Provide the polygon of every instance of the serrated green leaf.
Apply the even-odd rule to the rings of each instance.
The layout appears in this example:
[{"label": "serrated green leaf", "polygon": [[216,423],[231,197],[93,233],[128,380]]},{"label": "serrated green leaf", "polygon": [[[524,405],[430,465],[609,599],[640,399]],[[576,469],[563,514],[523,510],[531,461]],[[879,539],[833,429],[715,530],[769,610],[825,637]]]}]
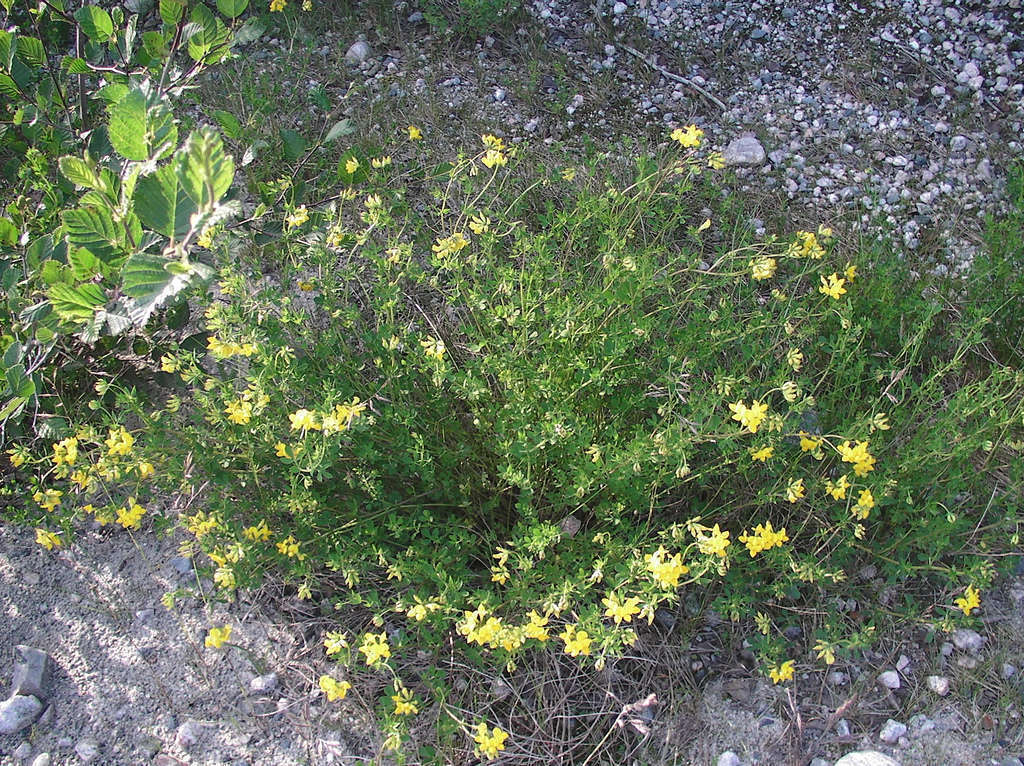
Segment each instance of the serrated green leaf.
[{"label": "serrated green leaf", "polygon": [[224,134],[229,138],[235,140],[241,136],[242,131],[241,126],[237,118],[229,112],[222,110],[216,110],[211,114],[217,122]]},{"label": "serrated green leaf", "polygon": [[235,19],[244,12],[248,5],[249,0],[217,0],[217,7],[220,13],[230,19]]},{"label": "serrated green leaf", "polygon": [[190,20],[200,25],[201,30],[188,40],[188,48],[189,56],[197,62],[201,61],[207,64],[215,63],[225,57],[229,51],[228,42],[230,38],[230,31],[204,4],[198,4],[193,7]]},{"label": "serrated green leaf", "polygon": [[154,59],[163,59],[169,54],[168,41],[165,35],[160,32],[154,31],[148,31],[143,33],[142,40],[143,49]]},{"label": "serrated green leaf", "polygon": [[183,172],[180,176],[182,186],[200,211],[210,209],[229,189],[234,177],[234,164],[230,155],[225,154],[222,141],[218,133],[211,128],[205,126],[192,133],[182,150],[185,154]]},{"label": "serrated green leaf", "polygon": [[16,50],[16,35],[10,31],[0,29],[0,69],[9,70]]},{"label": "serrated green leaf", "polygon": [[144,225],[168,238],[180,239],[188,233],[191,215],[197,211],[197,206],[185,193],[179,181],[179,176],[181,172],[182,158],[176,155],[174,160],[150,175],[139,178],[134,196],[135,210]]},{"label": "serrated green leaf", "polygon": [[98,258],[108,264],[124,256],[125,233],[123,228],[113,220],[109,211],[98,207],[81,207],[76,209],[65,211],[62,215],[65,230],[69,241],[74,245],[87,248]]},{"label": "serrated green leaf", "polygon": [[14,100],[20,98],[20,91],[16,83],[9,75],[0,72],[0,93],[10,99]]},{"label": "serrated green leaf", "polygon": [[335,123],[328,132],[324,140],[326,142],[332,142],[340,138],[351,134],[355,132],[355,128],[350,119],[346,118]]},{"label": "serrated green leaf", "polygon": [[73,16],[79,23],[81,29],[90,39],[105,43],[112,36],[114,28],[113,22],[108,12],[99,6],[83,6]]},{"label": "serrated green leaf", "polygon": [[39,68],[43,67],[45,63],[46,57],[42,42],[35,37],[17,37],[17,54],[20,59],[27,64]]},{"label": "serrated green leaf", "polygon": [[180,262],[170,260],[164,257],[145,253],[137,253],[127,261],[122,271],[122,289],[124,294],[135,301],[130,305],[128,313],[133,323],[137,326],[145,325],[152,313],[167,301],[187,287],[194,278],[207,279],[213,271],[201,264],[192,264],[183,273],[173,274],[167,269],[170,264],[181,265]]},{"label": "serrated green leaf", "polygon": [[14,397],[18,397],[29,398],[35,394],[35,386],[32,380],[28,376],[22,364],[15,364],[8,368],[5,375],[7,386],[7,392]]},{"label": "serrated green leaf", "polygon": [[146,136],[146,116],[147,108],[145,95],[138,89],[133,89],[120,101],[111,108],[108,130],[109,138],[115,150],[124,158],[136,161],[146,161],[149,157]]},{"label": "serrated green leaf", "polygon": [[91,321],[96,310],[103,307],[106,302],[106,297],[101,287],[94,283],[84,283],[79,285],[57,284],[52,286],[47,292],[54,310],[60,318],[69,321],[78,322]]},{"label": "serrated green leaf", "polygon": [[182,16],[186,3],[182,0],[160,0],[159,5],[159,10],[160,16],[165,25],[172,26],[177,25]]},{"label": "serrated green leaf", "polygon": [[49,440],[58,440],[63,438],[71,431],[67,420],[59,416],[47,415],[38,418],[35,423],[35,433],[38,438]]},{"label": "serrated green leaf", "polygon": [[85,60],[80,57],[65,56],[61,62],[61,68],[65,70],[70,74],[87,74],[92,71]]},{"label": "serrated green leaf", "polygon": [[308,147],[308,142],[303,136],[294,130],[286,129],[279,130],[283,145],[283,153],[286,160],[293,162],[299,159]]},{"label": "serrated green leaf", "polygon": [[18,417],[21,413],[25,405],[28,401],[29,397],[17,397],[6,402],[0,410],[0,422]]},{"label": "serrated green leaf", "polygon": [[[129,86],[122,83],[111,83],[96,90],[95,95],[106,103],[109,107],[119,102],[126,97],[130,90]],[[102,152],[93,152],[97,156],[101,156]]]},{"label": "serrated green leaf", "polygon": [[96,189],[100,183],[100,179],[93,166],[85,160],[77,156],[70,155],[59,158],[58,165],[61,173],[70,181],[76,185],[90,189]]},{"label": "serrated green leaf", "polygon": [[102,262],[89,251],[84,248],[79,248],[72,251],[69,255],[69,263],[72,275],[75,281],[85,281],[91,279],[104,271]]},{"label": "serrated green leaf", "polygon": [[40,277],[46,285],[69,284],[73,282],[73,277],[70,269],[66,266],[54,260],[48,260],[43,263],[39,272]]}]

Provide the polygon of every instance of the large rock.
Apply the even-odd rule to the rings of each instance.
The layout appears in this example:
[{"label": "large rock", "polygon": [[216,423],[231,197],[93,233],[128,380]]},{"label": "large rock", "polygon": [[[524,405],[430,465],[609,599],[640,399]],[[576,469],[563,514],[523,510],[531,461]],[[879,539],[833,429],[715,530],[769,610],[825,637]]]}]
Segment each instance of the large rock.
[{"label": "large rock", "polygon": [[372,55],[372,51],[369,45],[366,41],[360,40],[351,45],[345,55],[345,61],[350,65],[358,65],[367,59]]},{"label": "large rock", "polygon": [[765,149],[756,137],[750,136],[743,136],[732,141],[723,152],[723,157],[727,166],[759,166],[765,163],[766,156]]},{"label": "large rock", "polygon": [[839,759],[833,766],[902,766],[899,762],[877,751],[857,751],[848,754]]},{"label": "large rock", "polygon": [[28,695],[17,695],[0,703],[0,734],[6,735],[13,734],[30,725],[37,717],[43,708],[43,704],[38,698]]},{"label": "large rock", "polygon": [[46,689],[49,683],[51,671],[51,661],[49,656],[46,652],[24,645],[19,645],[15,647],[19,655],[19,661],[15,663],[13,675],[11,696],[33,696],[42,701],[47,698]]}]

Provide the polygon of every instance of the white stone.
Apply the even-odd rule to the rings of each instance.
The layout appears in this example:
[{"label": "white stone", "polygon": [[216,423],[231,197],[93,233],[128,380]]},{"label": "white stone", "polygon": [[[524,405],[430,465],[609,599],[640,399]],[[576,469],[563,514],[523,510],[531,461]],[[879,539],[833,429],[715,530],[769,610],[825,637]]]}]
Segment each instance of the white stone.
[{"label": "white stone", "polygon": [[839,759],[833,766],[901,766],[901,764],[893,759],[877,751],[857,751],[848,754]]},{"label": "white stone", "polygon": [[277,674],[272,672],[268,674],[256,677],[250,680],[249,684],[250,692],[260,694],[269,692],[277,688],[278,684],[278,678]]},{"label": "white stone", "polygon": [[624,14],[627,9],[626,3],[620,1],[615,3],[613,7],[613,14],[618,16]]},{"label": "white stone", "polygon": [[81,740],[77,743],[74,749],[76,753],[83,763],[88,764],[94,762],[99,755],[100,745],[96,740],[89,738]]},{"label": "white stone", "polygon": [[42,701],[33,696],[25,695],[16,695],[0,703],[0,734],[14,734],[32,723],[43,709]]},{"label": "white stone", "polygon": [[959,649],[971,652],[976,652],[981,649],[985,642],[985,638],[975,631],[970,629],[959,629],[954,631],[951,638],[954,645]]},{"label": "white stone", "polygon": [[51,757],[49,753],[44,752],[36,756],[36,758],[32,761],[31,766],[51,766]]},{"label": "white stone", "polygon": [[759,166],[765,163],[766,155],[764,148],[757,138],[750,136],[743,136],[731,142],[722,153],[726,165],[733,166]]},{"label": "white stone", "polygon": [[201,734],[200,725],[195,721],[189,720],[179,726],[176,735],[176,741],[178,745],[184,749],[189,749],[193,747],[198,743]]},{"label": "white stone", "polygon": [[932,675],[927,677],[926,682],[929,689],[936,694],[945,697],[949,692],[949,679],[941,676]]},{"label": "white stone", "polygon": [[883,727],[879,735],[880,740],[889,744],[894,744],[907,733],[907,726],[890,718]]},{"label": "white stone", "polygon": [[351,65],[358,65],[370,57],[372,52],[370,46],[366,41],[359,40],[351,45],[345,55],[345,62]]},{"label": "white stone", "polygon": [[717,760],[717,766],[741,766],[741,762],[737,754],[732,751],[726,751],[721,754]]},{"label": "white stone", "polygon": [[899,674],[893,670],[882,672],[878,677],[878,682],[886,688],[893,690],[899,689],[901,684]]},{"label": "white stone", "polygon": [[22,762],[27,761],[31,755],[32,751],[32,745],[26,741],[20,744],[13,752],[13,756],[17,761]]}]

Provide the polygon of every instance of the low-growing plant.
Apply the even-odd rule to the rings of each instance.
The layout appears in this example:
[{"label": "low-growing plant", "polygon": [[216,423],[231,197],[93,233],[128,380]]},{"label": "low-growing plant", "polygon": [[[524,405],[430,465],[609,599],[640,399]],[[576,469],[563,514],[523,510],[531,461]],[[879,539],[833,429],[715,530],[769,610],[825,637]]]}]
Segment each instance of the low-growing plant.
[{"label": "low-growing plant", "polygon": [[[1019,545],[1023,372],[991,360],[983,331],[988,318],[950,306],[926,288],[908,290],[897,259],[845,257],[826,226],[764,241],[733,242],[695,201],[722,159],[701,152],[702,132],[691,126],[672,135],[682,148],[639,157],[628,179],[590,167],[534,168],[527,155],[492,135],[447,164],[425,162],[414,127],[387,155],[342,158],[342,188],[320,201],[279,211],[283,236],[260,249],[239,247],[237,231],[212,231],[210,247],[230,254],[205,314],[206,349],[170,348],[158,365],[186,388],[152,403],[135,391],[105,383],[94,405],[106,430],[81,430],[44,456],[15,448],[15,464],[37,477],[35,503],[23,512],[49,545],[56,518],[92,517],[131,527],[146,518],[143,492],[200,493],[197,509],[181,519],[227,598],[271,571],[281,573],[304,599],[319,595],[366,618],[362,632],[328,634],[327,655],[388,674],[391,686],[379,709],[398,748],[409,717],[433,703],[490,758],[516,741],[506,730],[467,720],[445,702],[443,679],[402,669],[399,657],[443,646],[482,666],[514,670],[528,653],[552,648],[599,668],[621,655],[661,608],[712,609],[732,620],[753,619],[763,637],[755,646],[763,672],[778,684],[794,677],[795,663],[780,635],[796,613],[857,594],[851,575],[869,563],[886,579],[906,583],[904,603],[823,615],[807,647],[827,665],[866,646],[878,622],[915,618],[948,630],[973,612],[1003,559]],[[325,675],[319,685],[330,700],[343,698],[351,683]],[[114,488],[127,475],[146,487]]]}]

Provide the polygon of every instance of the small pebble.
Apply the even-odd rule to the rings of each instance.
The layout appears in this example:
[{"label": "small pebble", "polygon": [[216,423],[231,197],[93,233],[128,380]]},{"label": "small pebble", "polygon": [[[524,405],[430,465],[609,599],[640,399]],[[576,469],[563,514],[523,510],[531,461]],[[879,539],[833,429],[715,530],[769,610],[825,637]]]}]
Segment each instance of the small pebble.
[{"label": "small pebble", "polygon": [[926,682],[929,689],[934,693],[943,697],[949,693],[949,688],[950,684],[949,679],[941,676],[932,675],[927,677]]},{"label": "small pebble", "polygon": [[898,690],[901,684],[899,675],[896,671],[890,670],[882,673],[878,676],[879,683],[886,688],[893,690]]},{"label": "small pebble", "polygon": [[883,727],[879,735],[880,740],[888,744],[894,744],[907,733],[907,726],[890,718]]},{"label": "small pebble", "polygon": [[717,766],[741,766],[741,760],[735,752],[731,751],[725,751],[717,758]]}]

